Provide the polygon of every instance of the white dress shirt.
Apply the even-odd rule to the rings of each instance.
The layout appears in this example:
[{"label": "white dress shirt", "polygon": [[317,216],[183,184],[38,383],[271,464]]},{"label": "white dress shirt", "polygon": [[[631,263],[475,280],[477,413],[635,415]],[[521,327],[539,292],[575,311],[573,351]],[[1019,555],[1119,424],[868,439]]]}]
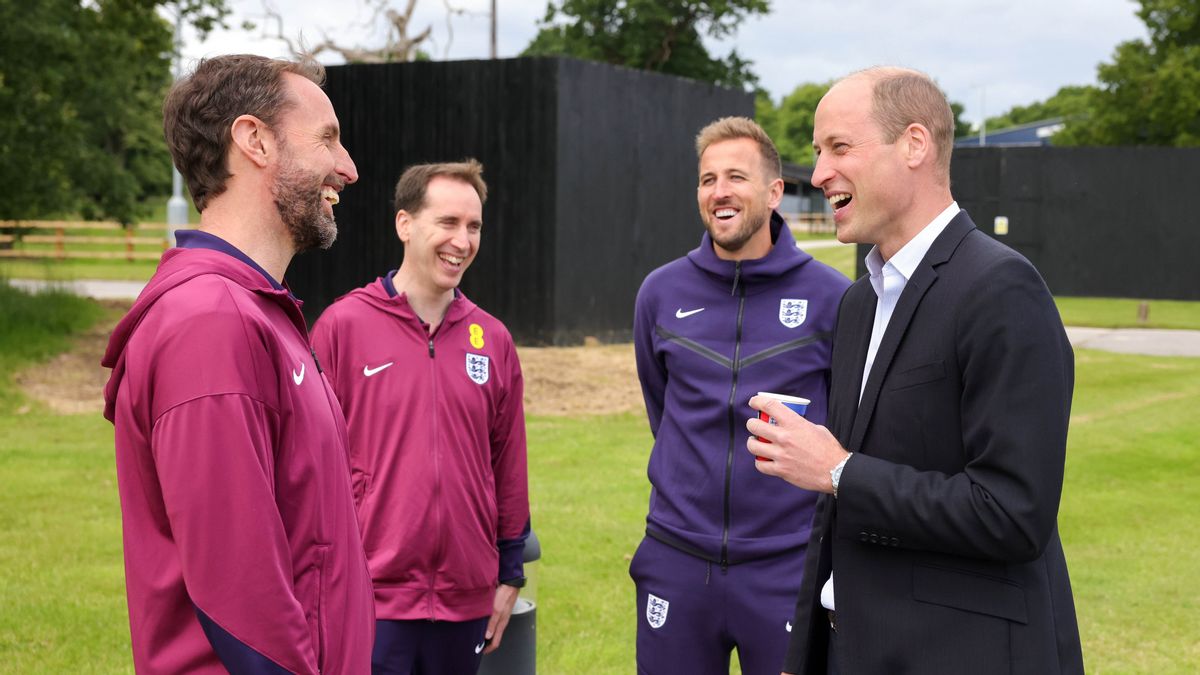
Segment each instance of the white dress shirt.
[{"label": "white dress shirt", "polygon": [[[870,275],[870,282],[878,298],[871,337],[860,384],[860,400],[873,365],[882,339],[902,291],[935,240],[960,210],[954,201],[888,260],[884,262],[877,246],[873,247],[864,260]],[[821,591],[821,603],[826,609],[835,610],[833,576],[832,572]]]}]

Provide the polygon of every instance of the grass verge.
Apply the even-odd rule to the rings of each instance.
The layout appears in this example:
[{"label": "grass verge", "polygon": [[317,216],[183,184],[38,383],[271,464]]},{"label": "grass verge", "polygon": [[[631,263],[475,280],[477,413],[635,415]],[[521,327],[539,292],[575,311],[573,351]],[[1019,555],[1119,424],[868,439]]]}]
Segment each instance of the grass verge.
[{"label": "grass verge", "polygon": [[[1109,298],[1057,297],[1055,301],[1066,325],[1114,328],[1148,328],[1200,330],[1200,302],[1167,300],[1145,300]],[[1144,301],[1147,311],[1146,321],[1139,319],[1139,307]]]},{"label": "grass verge", "polygon": [[[1190,673],[1200,671],[1200,578],[1200,551],[1186,535],[1200,506],[1200,450],[1194,440],[1200,436],[1200,359],[1132,356],[1081,350],[1060,525],[1074,584],[1075,600],[1090,673]],[[13,672],[127,672],[131,670],[123,584],[119,511],[112,454],[112,428],[98,415],[56,415],[24,399],[21,406],[0,405],[0,593],[0,662]],[[629,414],[575,419],[538,417],[528,420],[533,521],[544,548],[533,585],[539,607],[539,673],[625,673],[633,670],[635,607],[627,563],[642,535],[648,492],[645,469],[651,441],[643,417]],[[102,310],[80,308],[74,299],[38,295],[35,312],[0,285],[0,358],[7,372],[47,357]],[[0,400],[10,403],[20,397],[8,378],[0,382]],[[9,321],[11,311],[23,312],[20,322]],[[62,322],[61,315],[84,315]]]}]

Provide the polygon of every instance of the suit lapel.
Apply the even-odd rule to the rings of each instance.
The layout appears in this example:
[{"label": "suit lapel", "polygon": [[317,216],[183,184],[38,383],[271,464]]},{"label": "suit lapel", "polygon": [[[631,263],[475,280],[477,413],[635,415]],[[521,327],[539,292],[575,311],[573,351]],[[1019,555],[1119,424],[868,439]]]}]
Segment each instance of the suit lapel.
[{"label": "suit lapel", "polygon": [[859,403],[858,397],[862,381],[862,373],[870,341],[876,305],[878,300],[868,280],[864,278],[852,295],[848,294],[846,307],[839,321],[844,323],[845,329],[840,324],[836,333],[832,366],[833,379],[830,399],[830,429],[843,445],[848,447],[849,437]]},{"label": "suit lapel", "polygon": [[[937,280],[938,274],[935,268],[948,260],[964,236],[975,227],[964,209],[955,216],[934,242],[906,284],[886,328],[859,403],[847,448],[856,451],[860,449],[876,405],[877,400],[891,363],[924,296]],[[858,371],[861,375],[861,364],[865,362],[865,354]],[[869,337],[871,328],[866,331]]]}]

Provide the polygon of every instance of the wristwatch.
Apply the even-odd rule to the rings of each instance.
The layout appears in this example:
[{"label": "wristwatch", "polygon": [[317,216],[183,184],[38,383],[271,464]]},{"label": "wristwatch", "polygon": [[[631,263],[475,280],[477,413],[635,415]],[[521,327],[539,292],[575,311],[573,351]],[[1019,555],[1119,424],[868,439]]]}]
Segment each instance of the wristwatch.
[{"label": "wristwatch", "polygon": [[832,469],[829,471],[831,478],[833,493],[833,495],[836,499],[840,480],[844,468],[847,462],[854,453],[850,453]]}]

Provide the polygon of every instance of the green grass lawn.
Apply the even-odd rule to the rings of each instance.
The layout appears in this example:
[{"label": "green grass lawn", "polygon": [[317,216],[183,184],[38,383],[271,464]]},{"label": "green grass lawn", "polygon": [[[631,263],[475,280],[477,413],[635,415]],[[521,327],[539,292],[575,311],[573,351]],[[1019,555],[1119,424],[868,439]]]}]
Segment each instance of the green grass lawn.
[{"label": "green grass lawn", "polygon": [[[1075,326],[1180,329],[1200,330],[1200,302],[1164,300],[1145,300],[1108,298],[1057,297],[1055,300],[1065,324]],[[1147,321],[1139,320],[1139,306],[1143,301],[1147,306]]]},{"label": "green grass lawn", "polygon": [[[850,279],[856,279],[856,259],[855,254],[856,246],[849,245],[835,247],[808,249],[804,250],[809,253],[817,260],[837,269]],[[799,245],[804,248],[803,242]]]},{"label": "green grass lawn", "polygon": [[[1200,359],[1131,356],[1081,350],[1060,525],[1072,576],[1087,665],[1091,673],[1191,673],[1200,671],[1200,550],[1190,536],[1200,505],[1200,415]],[[48,308],[72,302],[54,296],[37,299],[37,313],[17,309],[0,283],[0,364],[7,375],[0,382],[0,655],[4,672],[130,672],[130,666],[111,426],[97,415],[56,415],[14,392],[12,369],[45,357],[64,345],[62,334],[83,327],[100,311],[72,305],[62,314]],[[534,572],[539,624],[539,671],[546,674],[627,673],[633,670],[635,607],[627,563],[642,535],[648,488],[644,471],[651,438],[640,414],[584,418],[533,418],[529,420],[530,482],[534,524],[542,543],[543,557]],[[40,316],[85,316],[74,324],[40,328]],[[19,336],[11,330],[10,312],[23,311]]]}]

